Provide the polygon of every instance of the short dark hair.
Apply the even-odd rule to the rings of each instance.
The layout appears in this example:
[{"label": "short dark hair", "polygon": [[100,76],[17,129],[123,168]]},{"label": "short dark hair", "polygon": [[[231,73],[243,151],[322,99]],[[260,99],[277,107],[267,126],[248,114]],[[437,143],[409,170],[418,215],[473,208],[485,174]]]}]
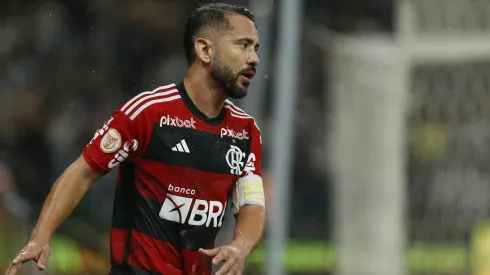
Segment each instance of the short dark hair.
[{"label": "short dark hair", "polygon": [[188,65],[191,65],[195,60],[194,43],[196,38],[195,37],[203,27],[209,27],[214,28],[217,30],[229,29],[230,27],[228,16],[233,14],[245,16],[255,23],[254,15],[246,8],[242,6],[222,3],[212,3],[210,4],[205,4],[194,10],[188,18],[185,25],[184,36],[184,48]]}]

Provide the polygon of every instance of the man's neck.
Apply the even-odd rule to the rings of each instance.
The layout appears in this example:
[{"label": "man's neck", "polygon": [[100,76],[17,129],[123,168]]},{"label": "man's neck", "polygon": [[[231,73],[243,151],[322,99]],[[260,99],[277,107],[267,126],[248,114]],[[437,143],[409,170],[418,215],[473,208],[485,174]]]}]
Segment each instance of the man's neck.
[{"label": "man's neck", "polygon": [[222,89],[202,68],[191,66],[188,71],[184,80],[184,85],[189,97],[197,108],[208,117],[211,118],[217,117],[220,113],[223,107],[226,96]]}]

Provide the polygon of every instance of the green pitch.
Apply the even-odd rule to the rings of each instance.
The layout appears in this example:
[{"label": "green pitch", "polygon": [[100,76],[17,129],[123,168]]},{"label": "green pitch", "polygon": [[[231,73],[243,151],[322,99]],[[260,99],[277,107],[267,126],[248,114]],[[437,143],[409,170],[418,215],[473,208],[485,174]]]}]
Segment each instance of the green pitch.
[{"label": "green pitch", "polygon": [[[454,274],[461,274],[465,273],[470,269],[469,252],[465,247],[459,246],[413,244],[407,249],[406,258],[406,266],[408,271],[415,272],[446,272]],[[335,261],[335,254],[334,249],[330,244],[314,241],[293,241],[289,243],[284,254],[284,263],[286,268],[289,272],[310,271],[332,271]],[[265,247],[260,247],[248,258],[248,264],[262,266],[267,262],[267,252]]]}]

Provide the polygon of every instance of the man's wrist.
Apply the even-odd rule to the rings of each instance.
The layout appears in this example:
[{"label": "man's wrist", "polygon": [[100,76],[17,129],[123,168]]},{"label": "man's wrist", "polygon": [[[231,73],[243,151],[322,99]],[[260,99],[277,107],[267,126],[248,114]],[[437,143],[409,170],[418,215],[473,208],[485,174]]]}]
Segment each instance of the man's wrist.
[{"label": "man's wrist", "polygon": [[251,254],[252,250],[251,246],[244,240],[242,239],[235,239],[231,244],[231,246],[238,248],[242,253],[245,256],[243,257],[247,257]]},{"label": "man's wrist", "polygon": [[53,234],[46,231],[43,231],[35,229],[34,229],[31,234],[30,239],[31,241],[48,242],[49,242]]}]

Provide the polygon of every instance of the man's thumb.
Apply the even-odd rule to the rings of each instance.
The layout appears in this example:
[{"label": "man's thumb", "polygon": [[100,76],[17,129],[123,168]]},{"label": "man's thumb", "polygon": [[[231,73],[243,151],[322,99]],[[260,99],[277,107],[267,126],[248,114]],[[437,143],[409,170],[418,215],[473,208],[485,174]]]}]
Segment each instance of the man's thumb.
[{"label": "man's thumb", "polygon": [[205,249],[201,249],[203,248],[199,249],[199,253],[200,253],[207,256],[212,257],[218,254],[219,250],[219,248],[207,249],[209,250]]}]

